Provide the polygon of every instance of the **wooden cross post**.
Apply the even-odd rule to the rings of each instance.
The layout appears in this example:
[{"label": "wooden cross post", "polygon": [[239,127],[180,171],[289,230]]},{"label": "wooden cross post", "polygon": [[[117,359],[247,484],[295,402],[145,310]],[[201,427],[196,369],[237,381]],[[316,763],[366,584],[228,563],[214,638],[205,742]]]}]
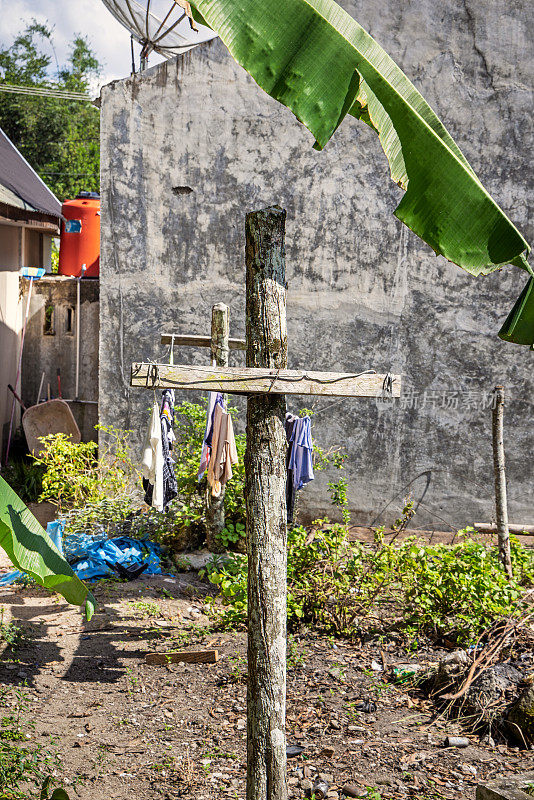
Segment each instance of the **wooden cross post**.
[{"label": "wooden cross post", "polygon": [[[212,308],[211,337],[195,336],[187,336],[176,334],[161,334],[161,344],[170,344],[171,350],[170,365],[173,365],[173,350],[175,345],[201,347],[209,347],[211,351],[211,366],[227,367],[229,359],[229,349],[236,349],[244,350],[246,346],[245,339],[229,339],[229,307],[223,303],[217,303]],[[223,486],[218,498],[213,497],[208,486],[206,491],[205,504],[206,530],[206,548],[212,552],[222,552],[224,548],[219,538],[225,524],[224,507],[225,488]]]},{"label": "wooden cross post", "polygon": [[389,398],[400,397],[401,379],[399,375],[379,374],[369,369],[355,374],[293,370],[287,370],[286,296],[285,267],[285,211],[277,206],[248,214],[246,218],[246,301],[247,367],[241,368],[132,363],[131,386],[150,389],[159,388],[217,391],[248,395],[245,493],[247,521],[248,583],[248,742],[247,800],[286,800],[285,688],[286,644],[286,538],[285,459],[287,446],[285,427],[285,394],[378,398],[386,391]]}]

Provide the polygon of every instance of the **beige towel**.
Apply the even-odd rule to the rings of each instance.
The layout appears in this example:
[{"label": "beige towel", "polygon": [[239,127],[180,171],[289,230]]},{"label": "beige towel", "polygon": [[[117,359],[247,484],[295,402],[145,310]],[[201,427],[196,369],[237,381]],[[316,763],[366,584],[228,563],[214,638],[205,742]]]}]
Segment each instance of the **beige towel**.
[{"label": "beige towel", "polygon": [[207,480],[211,488],[213,496],[218,497],[222,488],[232,476],[232,465],[236,464],[238,459],[231,416],[227,413],[217,404],[213,413],[213,427],[211,453],[207,473]]}]

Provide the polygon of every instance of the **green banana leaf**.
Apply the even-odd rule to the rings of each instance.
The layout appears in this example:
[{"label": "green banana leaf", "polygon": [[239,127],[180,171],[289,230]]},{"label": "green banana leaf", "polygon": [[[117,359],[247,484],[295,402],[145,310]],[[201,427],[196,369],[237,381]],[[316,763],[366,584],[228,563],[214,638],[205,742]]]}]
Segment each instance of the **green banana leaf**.
[{"label": "green banana leaf", "polygon": [[502,327],[498,335],[503,340],[520,344],[529,345],[534,348],[534,277],[530,277],[524,289]]},{"label": "green banana leaf", "polygon": [[406,192],[394,214],[437,252],[474,275],[487,274],[508,263],[528,269],[526,257],[530,249],[524,238],[487,192],[449,133],[418,91],[385,51],[360,25],[333,0],[191,0],[194,18],[213,29],[220,37],[234,58],[268,94],[289,108],[314,135],[317,149],[323,148],[347,114],[363,120],[376,131],[389,162],[392,177]]},{"label": "green banana leaf", "polygon": [[96,601],[83,582],[79,579],[36,519],[23,502],[4,479],[0,477],[0,547],[4,550],[15,567],[29,575],[42,586],[59,593],[72,605],[85,605],[87,619],[91,619],[95,609]]}]

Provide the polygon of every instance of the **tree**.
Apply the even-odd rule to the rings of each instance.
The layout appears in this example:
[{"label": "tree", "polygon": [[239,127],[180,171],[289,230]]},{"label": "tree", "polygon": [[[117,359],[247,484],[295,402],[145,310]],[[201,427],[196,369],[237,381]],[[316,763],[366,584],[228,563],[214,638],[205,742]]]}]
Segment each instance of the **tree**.
[{"label": "tree", "polygon": [[[0,126],[26,159],[60,200],[73,198],[82,190],[99,191],[99,111],[91,102],[0,92]],[[77,35],[73,40],[67,64],[61,68],[49,52],[54,53],[52,29],[33,20],[14,40],[11,45],[0,49],[0,83],[88,93],[91,82],[100,74],[101,66],[85,38]]]}]

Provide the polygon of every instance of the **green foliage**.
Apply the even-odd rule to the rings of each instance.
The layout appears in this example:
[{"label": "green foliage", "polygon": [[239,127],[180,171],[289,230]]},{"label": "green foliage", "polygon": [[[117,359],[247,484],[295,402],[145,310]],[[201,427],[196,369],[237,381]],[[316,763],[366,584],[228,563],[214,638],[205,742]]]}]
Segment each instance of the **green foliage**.
[{"label": "green foliage", "polygon": [[65,507],[81,508],[87,504],[97,504],[107,498],[117,497],[126,491],[135,472],[135,467],[130,454],[128,442],[129,431],[123,431],[111,426],[96,425],[96,429],[102,431],[106,442],[99,454],[96,441],[73,443],[68,436],[62,433],[48,435],[40,438],[45,447],[39,456],[34,456],[35,464],[40,465],[45,469],[42,479],[42,492],[39,500],[47,500],[58,506],[60,510]]},{"label": "green foliage", "polygon": [[[534,553],[512,538],[513,581],[508,581],[498,559],[497,549],[467,538],[454,545],[424,545],[413,537],[400,542],[384,543],[383,530],[378,530],[374,546],[348,540],[346,526],[318,520],[310,531],[298,526],[288,532],[288,593],[287,597],[288,627],[295,629],[304,623],[318,629],[346,636],[356,635],[371,626],[383,631],[400,626],[412,637],[425,633],[435,637],[446,635],[465,643],[471,642],[492,622],[499,618],[518,615],[524,607],[524,586],[534,584]],[[227,560],[217,559],[207,565],[206,572],[210,581],[219,587],[223,603],[222,610],[212,600],[212,607],[223,626],[232,627],[246,622],[247,602],[247,556],[232,554]],[[413,503],[408,502],[395,526],[399,534],[413,513]]]},{"label": "green foliage", "polygon": [[11,460],[9,464],[3,468],[3,476],[6,481],[21,499],[24,503],[35,502],[39,499],[42,492],[42,479],[44,471],[43,467],[35,463],[32,460],[23,459],[19,460]]},{"label": "green foliage", "polygon": [[[26,730],[33,730],[34,725],[29,717],[30,711],[29,697],[20,689],[12,690],[7,688],[0,691],[0,706],[8,712],[0,718],[0,800],[25,800],[29,797],[27,790],[33,788],[41,791],[41,798],[48,800],[48,794],[42,794],[48,787],[50,780],[48,773],[58,765],[52,754],[41,745],[26,744]],[[65,795],[53,794],[49,800],[69,800]]]},{"label": "green foliage", "polygon": [[[99,110],[90,103],[64,99],[0,92],[0,126],[23,155],[60,200],[74,197],[83,189],[99,191]],[[31,87],[40,87],[87,93],[102,69],[85,38],[77,36],[73,39],[67,65],[52,64],[51,52],[55,55],[52,29],[34,20],[14,40],[0,48],[0,82]]]},{"label": "green foliage", "polygon": [[8,622],[4,622],[4,614],[5,610],[3,606],[0,609],[0,641],[5,642],[8,647],[13,648],[19,644],[24,635],[23,628],[15,623],[14,621]]},{"label": "green foliage", "polygon": [[220,539],[225,549],[229,549],[233,545],[237,545],[240,541],[246,537],[246,527],[245,523],[237,522],[235,524],[227,522],[220,535]]},{"label": "green foliage", "polygon": [[5,551],[11,562],[16,568],[26,573],[40,585],[63,596],[66,601],[74,605],[85,605],[87,618],[90,620],[96,606],[94,598],[77,576],[47,535],[38,521],[7,483],[0,476],[0,547]]}]

